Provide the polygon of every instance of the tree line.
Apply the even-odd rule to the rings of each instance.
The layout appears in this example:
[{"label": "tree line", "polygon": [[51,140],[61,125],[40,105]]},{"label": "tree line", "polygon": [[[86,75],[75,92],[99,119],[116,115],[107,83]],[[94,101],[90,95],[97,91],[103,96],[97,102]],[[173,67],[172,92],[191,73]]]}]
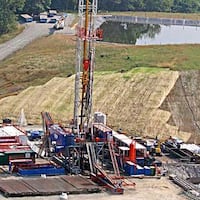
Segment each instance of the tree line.
[{"label": "tree line", "polygon": [[[200,0],[99,0],[98,3],[98,9],[104,11],[149,11],[168,12],[178,12],[189,13],[196,12],[200,11]],[[56,9],[61,10],[73,10],[77,9],[78,1],[79,0],[52,0],[51,6]]]},{"label": "tree line", "polygon": [[[78,7],[78,0],[0,0],[0,35],[6,33],[13,30],[16,26],[17,16],[22,13],[27,13],[31,15],[40,13],[49,9],[55,9],[59,11],[76,11]],[[169,12],[181,12],[185,13],[200,12],[200,0],[98,0],[98,9],[101,11],[148,11]]]}]

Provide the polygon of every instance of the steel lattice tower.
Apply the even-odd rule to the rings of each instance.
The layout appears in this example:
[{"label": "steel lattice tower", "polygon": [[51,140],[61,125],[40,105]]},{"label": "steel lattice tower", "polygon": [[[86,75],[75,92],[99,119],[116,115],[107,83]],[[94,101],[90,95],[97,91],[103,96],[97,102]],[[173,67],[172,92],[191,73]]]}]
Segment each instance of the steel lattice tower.
[{"label": "steel lattice tower", "polygon": [[75,87],[74,110],[74,126],[77,131],[77,135],[85,134],[88,130],[92,121],[92,104],[93,78],[94,66],[95,48],[95,44],[97,37],[96,38],[95,21],[97,13],[97,0],[79,0],[79,7],[78,12],[79,20],[77,28],[77,47],[76,52]]}]

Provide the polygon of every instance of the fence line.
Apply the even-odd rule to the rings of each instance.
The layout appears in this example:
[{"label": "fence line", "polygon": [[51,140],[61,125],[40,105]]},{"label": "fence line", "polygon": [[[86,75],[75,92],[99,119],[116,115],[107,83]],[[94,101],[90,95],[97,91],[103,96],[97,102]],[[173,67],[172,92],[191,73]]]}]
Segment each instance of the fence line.
[{"label": "fence line", "polygon": [[181,19],[165,18],[153,18],[147,17],[129,16],[118,16],[112,15],[114,16],[107,16],[105,17],[106,21],[113,21],[125,23],[135,23],[148,24],[152,24],[169,25],[174,25],[191,26],[200,26],[200,20]]}]

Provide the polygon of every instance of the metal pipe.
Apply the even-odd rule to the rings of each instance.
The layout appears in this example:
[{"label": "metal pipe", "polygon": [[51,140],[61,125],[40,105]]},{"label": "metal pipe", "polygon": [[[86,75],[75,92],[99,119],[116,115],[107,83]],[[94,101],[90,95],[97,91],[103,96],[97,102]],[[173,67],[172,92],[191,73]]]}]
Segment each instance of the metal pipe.
[{"label": "metal pipe", "polygon": [[86,4],[85,17],[85,28],[84,26],[85,30],[85,34],[84,37],[85,35],[84,45],[83,58],[84,60],[87,59],[87,38],[86,40],[87,36],[88,29],[89,17],[89,0],[86,0]]}]

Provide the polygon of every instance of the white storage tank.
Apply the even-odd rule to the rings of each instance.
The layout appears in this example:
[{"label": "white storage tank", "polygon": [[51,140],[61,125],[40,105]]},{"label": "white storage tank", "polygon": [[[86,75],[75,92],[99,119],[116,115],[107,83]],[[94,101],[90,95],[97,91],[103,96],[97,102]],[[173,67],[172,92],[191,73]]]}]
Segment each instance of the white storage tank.
[{"label": "white storage tank", "polygon": [[60,196],[60,200],[68,200],[68,196],[67,193],[62,193]]},{"label": "white storage tank", "polygon": [[95,112],[94,115],[94,123],[101,123],[105,125],[106,125],[106,115],[104,113],[100,112]]}]

